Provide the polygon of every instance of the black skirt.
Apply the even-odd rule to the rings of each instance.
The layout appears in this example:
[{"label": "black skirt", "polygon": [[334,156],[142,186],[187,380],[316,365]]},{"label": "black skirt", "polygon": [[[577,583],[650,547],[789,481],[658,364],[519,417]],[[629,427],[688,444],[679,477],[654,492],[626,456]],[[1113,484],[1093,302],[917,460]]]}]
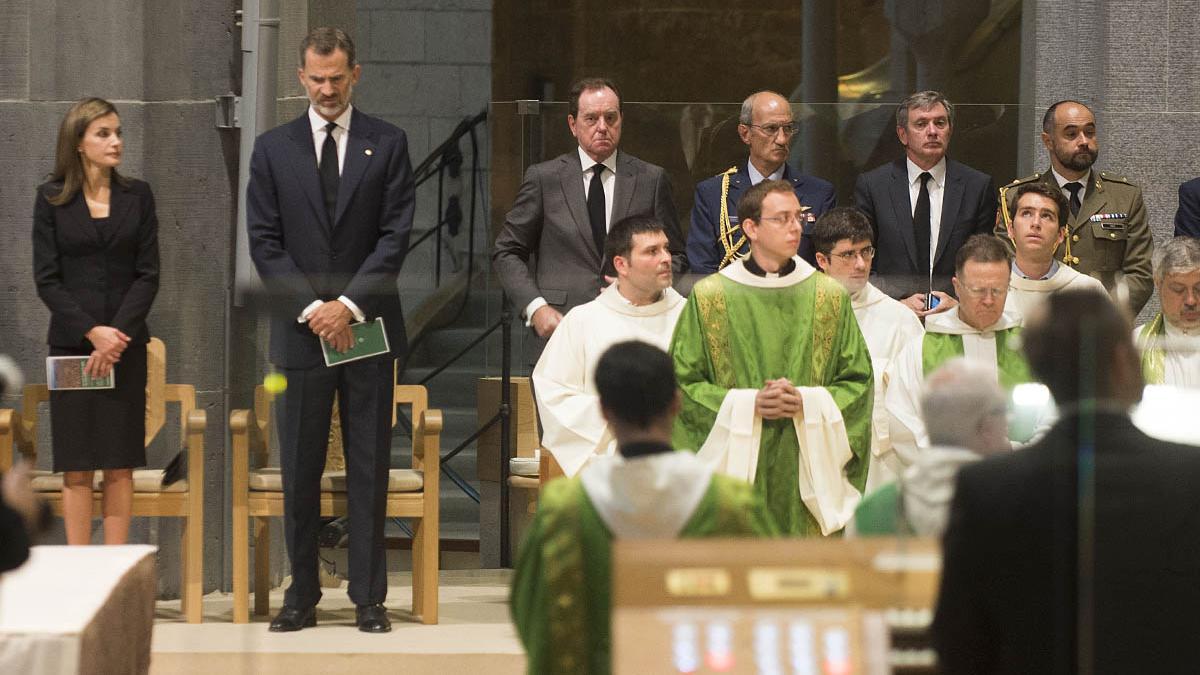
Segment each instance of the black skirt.
[{"label": "black skirt", "polygon": [[[144,446],[147,367],[146,344],[128,346],[115,366],[116,386],[112,390],[70,391],[50,391],[50,404],[53,468],[54,472],[133,468],[146,466],[146,455]],[[51,346],[50,356],[88,356],[91,350],[62,348]]]}]

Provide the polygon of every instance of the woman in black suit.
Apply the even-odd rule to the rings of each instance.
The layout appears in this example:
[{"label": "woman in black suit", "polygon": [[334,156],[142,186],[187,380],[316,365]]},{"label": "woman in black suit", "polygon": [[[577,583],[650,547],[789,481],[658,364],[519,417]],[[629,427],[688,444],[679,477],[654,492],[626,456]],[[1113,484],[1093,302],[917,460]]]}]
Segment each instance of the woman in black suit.
[{"label": "woman in black suit", "polygon": [[51,356],[87,356],[86,371],[94,377],[106,377],[116,365],[116,389],[50,392],[54,471],[64,472],[63,509],[69,545],[90,543],[94,471],[103,471],[103,524],[105,544],[119,544],[127,541],[132,505],[132,469],[144,465],[147,316],[158,289],[159,263],[155,204],[148,184],[117,174],[123,151],[119,116],[111,103],[94,97],[76,102],[66,113],[59,130],[54,173],[37,191],[33,228],[34,273],[39,295],[51,312],[48,342]]}]

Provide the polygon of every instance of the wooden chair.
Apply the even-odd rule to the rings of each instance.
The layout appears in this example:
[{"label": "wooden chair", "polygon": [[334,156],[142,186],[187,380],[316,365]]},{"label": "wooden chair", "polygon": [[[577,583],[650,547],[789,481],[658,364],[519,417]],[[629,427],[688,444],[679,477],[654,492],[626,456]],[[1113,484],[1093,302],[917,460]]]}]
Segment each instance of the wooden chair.
[{"label": "wooden chair", "polygon": [[[206,427],[206,411],[196,408],[194,385],[166,383],[166,351],[164,342],[152,337],[147,347],[146,445],[150,444],[165,425],[167,403],[177,403],[180,409],[181,437],[187,459],[188,477],[165,488],[161,486],[162,469],[137,470],[133,472],[134,490],[132,512],[133,516],[183,517],[182,576],[182,610],[188,623],[200,623],[203,576],[203,538],[204,435]],[[31,384],[24,387],[21,411],[0,408],[0,470],[9,470],[18,451],[32,463],[36,460],[37,450],[38,404],[50,400],[46,384]],[[41,471],[34,471],[33,487],[51,506],[55,514],[62,515],[62,475]],[[98,490],[94,496],[93,513],[101,514],[101,494]],[[101,473],[97,470],[95,488],[100,488]]]},{"label": "wooden chair", "polygon": [[[272,395],[261,386],[255,389],[254,409],[232,411],[230,424],[233,440],[233,565],[234,623],[249,622],[249,519],[254,518],[255,564],[255,615],[269,615],[269,518],[283,516],[283,493],[279,468],[267,468]],[[413,581],[413,614],[426,624],[438,623],[440,433],[442,426],[441,410],[428,409],[427,389],[418,385],[396,385],[394,389],[393,426],[397,420],[395,406],[410,404],[413,424],[412,468],[390,470],[386,516],[415,519],[412,553]],[[347,513],[344,472],[328,472],[322,477],[321,516],[339,516]]]}]

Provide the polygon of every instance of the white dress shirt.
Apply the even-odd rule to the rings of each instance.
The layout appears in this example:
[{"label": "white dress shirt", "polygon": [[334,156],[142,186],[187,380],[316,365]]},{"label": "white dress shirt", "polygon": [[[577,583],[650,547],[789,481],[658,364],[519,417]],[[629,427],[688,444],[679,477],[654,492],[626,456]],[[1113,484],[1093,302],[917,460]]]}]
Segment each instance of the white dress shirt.
[{"label": "white dress shirt", "polygon": [[785,165],[781,164],[777,170],[768,176],[763,176],[756,168],[750,160],[747,163],[748,174],[751,185],[756,185],[764,180],[780,180],[783,176]]},{"label": "white dress shirt", "polygon": [[[930,204],[930,233],[928,259],[931,273],[935,260],[935,255],[939,238],[943,198],[946,181],[947,165],[945,156],[940,161],[928,170],[932,178],[926,183]],[[921,186],[919,177],[925,170],[920,168],[910,159],[906,159],[910,196],[910,215],[915,215],[915,209]]]},{"label": "white dress shirt", "polygon": [[[598,164],[603,164],[606,168],[601,180],[605,195],[605,224],[606,232],[610,230],[612,225],[611,219],[614,197],[617,160],[617,150],[601,162],[596,162],[585,152],[581,146],[577,146],[580,162],[583,169],[582,174],[585,202],[589,194],[591,183],[595,169]],[[548,304],[544,297],[538,296],[531,301],[525,309],[524,314],[526,327],[531,326],[533,313]],[[603,259],[603,250],[600,255]]]},{"label": "white dress shirt", "polygon": [[[332,131],[333,137],[337,145],[338,171],[340,176],[344,167],[349,127],[352,115],[352,106],[348,105],[344,112],[333,121],[337,125]],[[317,163],[319,169],[321,157],[321,151],[326,138],[328,121],[319,115],[311,105],[307,110],[312,132]],[[344,295],[337,297],[352,313],[356,321],[365,321],[365,316],[358,306]],[[305,323],[315,309],[323,304],[323,300],[317,299],[305,307],[296,320],[300,323]]]}]

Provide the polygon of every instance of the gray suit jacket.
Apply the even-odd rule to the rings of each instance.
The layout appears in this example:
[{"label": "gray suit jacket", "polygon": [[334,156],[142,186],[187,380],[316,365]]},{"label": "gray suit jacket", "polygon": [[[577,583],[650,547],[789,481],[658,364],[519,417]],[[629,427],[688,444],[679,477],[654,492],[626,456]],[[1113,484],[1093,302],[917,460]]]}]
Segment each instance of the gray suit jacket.
[{"label": "gray suit jacket", "polygon": [[[494,244],[493,263],[497,276],[517,312],[521,312],[539,295],[562,313],[596,298],[604,283],[602,276],[602,255],[593,242],[584,191],[582,168],[577,149],[558,157],[529,167],[514,203]],[[625,152],[618,152],[611,221],[615,223],[628,216],[642,215],[656,218],[665,226],[676,274],[687,270],[684,244],[666,173],[663,168],[640,160]]]}]

